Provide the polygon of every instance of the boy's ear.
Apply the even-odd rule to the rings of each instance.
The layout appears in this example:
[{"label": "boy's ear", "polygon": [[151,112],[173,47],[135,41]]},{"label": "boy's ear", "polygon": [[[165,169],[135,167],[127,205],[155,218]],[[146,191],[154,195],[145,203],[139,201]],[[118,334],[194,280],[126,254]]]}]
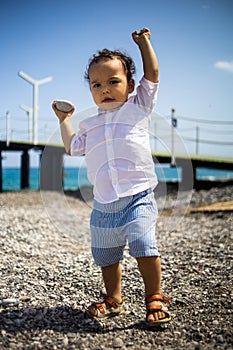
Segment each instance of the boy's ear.
[{"label": "boy's ear", "polygon": [[131,79],[128,84],[129,88],[129,93],[132,93],[133,92],[135,87],[135,83],[134,79]]}]

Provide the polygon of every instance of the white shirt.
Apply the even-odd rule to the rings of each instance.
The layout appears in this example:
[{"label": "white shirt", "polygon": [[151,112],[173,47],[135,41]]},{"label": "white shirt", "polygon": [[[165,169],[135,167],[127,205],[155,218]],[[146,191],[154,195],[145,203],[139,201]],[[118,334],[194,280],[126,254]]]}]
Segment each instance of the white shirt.
[{"label": "white shirt", "polygon": [[149,141],[149,129],[150,115],[153,110],[157,99],[158,83],[154,83],[149,81],[143,77],[140,82],[135,95],[131,96],[124,104],[119,107],[109,111],[99,109],[99,114],[81,121],[79,125],[80,130],[72,139],[70,150],[72,156],[85,155],[87,167],[87,172],[89,180],[93,185],[94,198],[101,203],[109,203],[117,200],[121,197],[133,195],[145,190],[151,187],[153,189],[158,183],[154,168]]}]

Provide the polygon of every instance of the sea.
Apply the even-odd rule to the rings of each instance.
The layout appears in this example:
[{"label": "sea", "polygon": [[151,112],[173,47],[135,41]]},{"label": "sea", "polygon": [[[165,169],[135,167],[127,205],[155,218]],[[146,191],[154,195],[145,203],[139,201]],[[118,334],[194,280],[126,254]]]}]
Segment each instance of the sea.
[{"label": "sea", "polygon": [[[87,175],[87,171],[86,167],[65,167],[64,172],[63,186],[64,190],[76,190],[84,186],[92,186],[88,179]],[[20,168],[12,167],[7,167],[2,169],[3,191],[5,192],[14,191],[20,191]],[[212,181],[219,180],[226,180],[233,179],[233,171],[222,170],[206,168],[197,168],[197,178],[200,180],[208,180]],[[155,167],[155,171],[160,182],[181,182],[181,169],[172,167],[168,164],[160,167]],[[38,190],[40,182],[40,172],[38,167],[31,167],[30,170],[30,187],[26,190]]]}]

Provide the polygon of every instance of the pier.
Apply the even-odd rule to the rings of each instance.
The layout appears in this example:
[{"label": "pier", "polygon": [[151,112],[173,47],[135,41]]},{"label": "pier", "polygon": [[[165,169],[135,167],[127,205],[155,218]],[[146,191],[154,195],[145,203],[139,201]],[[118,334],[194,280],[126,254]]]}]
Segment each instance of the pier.
[{"label": "pier", "polygon": [[[30,157],[29,152],[31,149],[36,150],[40,153],[40,190],[62,191],[62,183],[63,161],[65,150],[63,145],[53,145],[42,143],[35,144],[28,142],[16,142],[12,141],[8,143],[5,141],[0,141],[0,192],[3,191],[2,166],[2,151],[13,152],[21,152],[21,189],[29,188],[30,172]],[[207,168],[227,170],[233,170],[233,158],[219,158],[195,155],[188,156],[176,155],[175,158],[175,165],[170,165],[174,167],[181,168],[181,181],[179,185],[180,190],[189,190],[193,188],[200,189],[204,182],[197,179],[197,168]],[[155,164],[171,164],[171,154],[157,152],[153,152],[152,156]],[[209,186],[213,185],[212,181],[205,181],[205,188],[209,183]]]},{"label": "pier", "polygon": [[[183,190],[188,190],[192,188],[197,189],[205,188],[206,189],[220,184],[225,180],[218,180],[214,181],[206,180],[199,180],[197,176],[197,168],[207,168],[225,170],[233,170],[233,158],[228,158],[216,157],[197,155],[184,156],[180,155],[175,155],[175,167],[180,168],[182,171],[180,189]],[[167,164],[171,162],[171,154],[161,153],[152,153],[153,159],[155,164]],[[233,182],[233,178],[229,181]]]},{"label": "pier", "polygon": [[[30,159],[29,152],[31,149],[36,150],[40,153],[40,190],[62,191],[62,177],[59,169],[63,170],[63,157],[65,153],[65,148],[61,145],[50,145],[39,143],[35,145],[35,144],[27,142],[15,142],[13,141],[8,144],[4,141],[0,141],[0,192],[3,192],[2,165],[2,151],[13,152],[21,152],[21,165],[20,178],[21,189],[29,188],[30,184],[29,182],[30,178]],[[46,147],[46,153],[44,151]]]}]

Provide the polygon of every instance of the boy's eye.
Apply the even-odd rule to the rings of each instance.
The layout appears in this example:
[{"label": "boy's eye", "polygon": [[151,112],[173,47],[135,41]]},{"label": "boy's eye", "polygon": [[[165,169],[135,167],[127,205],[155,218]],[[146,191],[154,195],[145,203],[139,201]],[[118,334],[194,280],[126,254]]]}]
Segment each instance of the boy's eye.
[{"label": "boy's eye", "polygon": [[116,84],[120,82],[117,80],[113,80],[109,82],[111,83],[109,84],[113,84],[111,85]]},{"label": "boy's eye", "polygon": [[93,83],[93,88],[97,88],[101,86],[100,85],[99,83],[95,83],[94,85]]}]

